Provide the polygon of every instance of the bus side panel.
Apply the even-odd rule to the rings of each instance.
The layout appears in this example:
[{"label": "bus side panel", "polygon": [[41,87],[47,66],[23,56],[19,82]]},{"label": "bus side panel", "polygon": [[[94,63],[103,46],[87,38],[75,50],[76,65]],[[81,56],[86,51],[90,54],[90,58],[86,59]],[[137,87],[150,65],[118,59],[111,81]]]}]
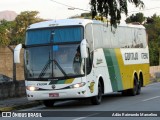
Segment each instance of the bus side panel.
[{"label": "bus side panel", "polygon": [[151,80],[150,82],[150,74],[149,69],[150,65],[149,64],[145,64],[144,68],[143,69],[144,73],[143,71],[143,78],[144,82],[143,80],[143,86],[145,86],[149,84],[150,84]]},{"label": "bus side panel", "polygon": [[[128,89],[133,88],[134,73],[137,73],[138,77],[139,77],[141,71],[143,75],[143,84],[144,86],[148,84],[149,84],[149,63],[144,61],[141,59],[141,55],[142,55],[144,51],[147,51],[147,47],[146,49],[130,49],[127,48],[122,51],[121,50],[120,48],[114,49],[105,49],[107,48],[103,49],[109,73],[109,78],[110,78],[113,91],[119,91]],[[127,61],[127,56],[125,56],[128,52],[131,53],[136,51],[137,50],[138,55],[137,58],[133,58],[136,56],[130,56],[128,59],[128,60],[132,61],[130,63],[126,63],[125,61],[126,59]],[[134,59],[136,60],[131,60]],[[137,64],[136,62],[137,60]]]},{"label": "bus side panel", "polygon": [[[143,86],[147,85],[148,83],[149,85],[149,58],[143,59],[142,55],[145,53],[149,54],[148,53],[148,48],[136,49],[136,48],[134,49],[115,49],[115,51],[118,63],[120,70],[120,74],[122,78],[123,87],[124,91],[126,89],[133,88],[134,73],[137,73],[138,77],[138,79],[140,79],[139,76],[141,71],[143,75]],[[137,52],[137,56],[135,55]]]}]

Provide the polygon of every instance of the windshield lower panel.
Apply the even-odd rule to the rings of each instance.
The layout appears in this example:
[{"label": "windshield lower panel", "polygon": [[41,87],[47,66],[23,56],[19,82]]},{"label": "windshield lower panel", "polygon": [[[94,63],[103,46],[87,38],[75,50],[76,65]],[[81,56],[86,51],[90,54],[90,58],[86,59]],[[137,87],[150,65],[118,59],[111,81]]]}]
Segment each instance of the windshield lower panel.
[{"label": "windshield lower panel", "polygon": [[79,44],[66,44],[64,45],[59,45],[43,46],[27,48],[25,50],[25,75],[26,79],[62,79],[71,78],[84,75],[82,61],[80,55],[80,53],[78,57],[77,52],[79,52]]}]

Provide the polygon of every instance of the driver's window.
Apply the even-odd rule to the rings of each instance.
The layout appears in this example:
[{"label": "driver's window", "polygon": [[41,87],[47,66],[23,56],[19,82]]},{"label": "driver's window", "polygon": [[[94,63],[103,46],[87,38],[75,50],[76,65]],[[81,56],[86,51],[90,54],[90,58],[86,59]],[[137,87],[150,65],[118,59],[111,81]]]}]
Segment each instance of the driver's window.
[{"label": "driver's window", "polygon": [[81,58],[80,47],[79,45],[76,51],[76,52],[73,63],[74,72],[77,74],[82,74],[81,67],[82,59]]}]

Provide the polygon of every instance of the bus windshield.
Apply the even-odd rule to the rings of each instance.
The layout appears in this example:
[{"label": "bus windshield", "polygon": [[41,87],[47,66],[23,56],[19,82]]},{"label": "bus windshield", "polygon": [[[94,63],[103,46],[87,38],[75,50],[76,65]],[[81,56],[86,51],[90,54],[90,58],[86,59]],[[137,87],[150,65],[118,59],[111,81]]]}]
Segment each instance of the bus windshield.
[{"label": "bus windshield", "polygon": [[[58,29],[54,30],[56,31],[50,30],[50,42],[48,37],[44,35],[41,34],[46,33],[47,29],[45,31],[37,30],[38,31],[34,30],[28,32],[27,34],[27,38],[26,45],[31,45],[30,47],[26,47],[25,52],[25,75],[26,79],[40,78],[47,79],[64,79],[84,75],[82,61],[80,53],[80,43],[83,38],[83,34],[81,34],[82,30],[73,31],[77,28],[71,29],[65,33],[63,33],[62,27],[61,29],[60,27],[61,31]],[[46,43],[44,43],[48,41],[49,43],[47,46]],[[41,41],[39,44],[37,39]],[[40,32],[39,36],[37,36],[39,31]],[[32,34],[35,32],[37,34]],[[38,46],[33,46],[35,45],[40,45]],[[67,35],[67,32],[68,32],[69,35]],[[70,32],[72,31],[72,35]],[[42,35],[43,36],[43,40],[42,37]]]}]

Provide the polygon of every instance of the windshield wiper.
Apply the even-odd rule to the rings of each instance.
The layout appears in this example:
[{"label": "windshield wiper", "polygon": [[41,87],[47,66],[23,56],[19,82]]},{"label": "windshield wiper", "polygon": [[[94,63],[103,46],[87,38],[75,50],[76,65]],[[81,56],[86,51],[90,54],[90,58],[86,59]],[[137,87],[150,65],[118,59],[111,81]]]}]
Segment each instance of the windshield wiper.
[{"label": "windshield wiper", "polygon": [[57,66],[64,75],[65,77],[69,77],[68,76],[66,73],[59,64],[55,59],[53,61]]},{"label": "windshield wiper", "polygon": [[55,59],[53,60],[48,60],[46,64],[39,75],[39,78],[41,78],[45,75],[47,70],[48,70],[49,66],[51,63],[53,61],[64,75],[64,76],[68,78],[68,76],[59,64]]},{"label": "windshield wiper", "polygon": [[43,77],[46,73],[47,69],[48,69],[50,64],[52,61],[53,60],[48,60],[46,64],[39,75],[39,77],[37,78],[39,78]]}]

